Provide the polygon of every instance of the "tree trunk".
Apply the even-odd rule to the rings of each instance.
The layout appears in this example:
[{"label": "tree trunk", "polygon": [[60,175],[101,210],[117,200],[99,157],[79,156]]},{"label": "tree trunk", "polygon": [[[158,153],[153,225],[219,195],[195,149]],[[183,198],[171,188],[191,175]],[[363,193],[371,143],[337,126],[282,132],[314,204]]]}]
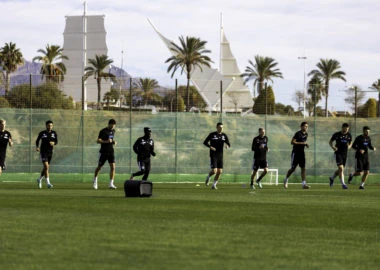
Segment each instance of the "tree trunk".
[{"label": "tree trunk", "polygon": [[329,86],[328,82],[326,82],[325,87],[326,94],[325,99],[325,115],[327,119],[328,116],[328,100],[329,90]]},{"label": "tree trunk", "polygon": [[97,109],[100,110],[100,106],[101,94],[101,77],[98,77],[97,80],[98,96],[97,99]]},{"label": "tree trunk", "polygon": [[9,92],[10,88],[10,74],[7,70],[6,73],[5,77],[6,76],[5,80],[6,80],[5,90],[5,94],[7,94]]},{"label": "tree trunk", "polygon": [[189,96],[190,98],[189,92],[189,88],[190,78],[188,78],[187,81],[187,100],[186,111],[189,111],[190,109]]}]

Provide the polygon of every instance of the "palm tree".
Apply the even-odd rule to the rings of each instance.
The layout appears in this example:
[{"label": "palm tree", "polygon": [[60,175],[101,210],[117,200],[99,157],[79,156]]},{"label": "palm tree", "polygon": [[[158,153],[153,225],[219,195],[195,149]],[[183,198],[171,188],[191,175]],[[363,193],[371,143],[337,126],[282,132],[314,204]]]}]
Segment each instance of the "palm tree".
[{"label": "palm tree", "polygon": [[188,111],[190,109],[189,102],[190,97],[190,93],[189,89],[190,85],[191,74],[194,69],[198,67],[202,72],[202,66],[210,67],[210,63],[213,63],[209,56],[204,54],[211,53],[211,51],[204,48],[207,42],[194,37],[185,37],[179,37],[180,45],[178,45],[173,42],[171,44],[172,46],[171,51],[175,54],[164,62],[166,63],[170,63],[168,67],[167,72],[173,70],[171,77],[173,77],[176,71],[180,69],[182,75],[185,70],[187,77],[187,103],[186,107]]},{"label": "palm tree", "polygon": [[313,76],[309,82],[308,85],[307,92],[310,96],[307,101],[307,105],[308,109],[310,115],[311,110],[313,109],[315,115],[316,111],[315,113],[316,106],[322,98],[322,95],[324,95],[324,85],[322,81],[319,77],[315,76]]},{"label": "palm tree", "polygon": [[378,91],[378,95],[377,110],[377,116],[380,117],[380,79],[379,79],[373,83],[370,88]]},{"label": "palm tree", "polygon": [[269,81],[273,82],[272,78],[283,78],[282,74],[278,68],[275,67],[279,64],[272,58],[260,56],[261,55],[257,55],[253,58],[255,58],[255,63],[248,59],[250,66],[246,66],[245,73],[241,74],[241,77],[245,78],[244,82],[246,83],[251,80],[254,80],[254,89],[257,84],[258,96],[262,93],[264,86],[264,81]]},{"label": "palm tree", "polygon": [[344,81],[346,81],[344,75],[346,75],[344,71],[340,70],[341,67],[339,62],[337,60],[333,59],[320,59],[320,62],[316,64],[317,69],[312,70],[308,75],[309,76],[316,76],[322,80],[324,84],[325,107],[326,118],[327,116],[328,118],[328,111],[327,107],[328,107],[329,85],[331,79],[340,79]]},{"label": "palm tree", "polygon": [[11,42],[10,43],[6,43],[1,49],[0,47],[0,62],[5,72],[5,93],[9,92],[10,88],[10,75],[11,73],[16,71],[19,65],[21,65],[24,63],[23,56],[20,50],[21,49],[16,48],[16,44]]},{"label": "palm tree", "polygon": [[139,78],[138,83],[137,81],[136,86],[140,88],[143,92],[143,96],[145,101],[145,105],[147,105],[148,100],[151,100],[153,96],[154,95],[153,90],[159,86],[158,82],[154,79],[152,79],[147,77],[145,78]]},{"label": "palm tree", "polygon": [[62,59],[68,60],[67,56],[63,55],[63,48],[57,45],[51,45],[47,44],[45,49],[39,49],[37,52],[41,53],[41,56],[37,56],[33,58],[33,62],[36,61],[42,62],[42,65],[40,71],[43,79],[46,75],[46,82],[54,82],[58,83],[64,80],[64,74],[66,74],[66,67],[63,62],[57,62],[64,60]]},{"label": "palm tree", "polygon": [[96,79],[97,85],[98,94],[97,99],[97,108],[100,109],[101,93],[101,83],[102,79],[103,79],[107,81],[109,77],[113,81],[115,77],[116,76],[108,72],[104,72],[104,70],[110,66],[113,62],[113,60],[108,58],[108,56],[103,54],[104,55],[95,55],[95,58],[92,59],[88,59],[88,63],[92,66],[87,66],[85,69],[84,81],[85,80],[89,77],[92,76]]}]

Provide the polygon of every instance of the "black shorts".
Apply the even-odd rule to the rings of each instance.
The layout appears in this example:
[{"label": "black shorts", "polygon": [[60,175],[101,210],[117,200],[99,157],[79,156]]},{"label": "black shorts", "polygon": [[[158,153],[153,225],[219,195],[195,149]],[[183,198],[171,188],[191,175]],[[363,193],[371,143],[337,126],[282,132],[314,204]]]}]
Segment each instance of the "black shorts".
[{"label": "black shorts", "polygon": [[337,167],[338,166],[342,165],[345,166],[346,164],[347,157],[347,153],[335,152],[334,154],[336,162]]},{"label": "black shorts", "polygon": [[0,166],[2,170],[5,170],[6,169],[5,156],[0,154]]},{"label": "black shorts", "polygon": [[256,160],[254,159],[253,161],[252,170],[256,171],[261,168],[262,169],[267,168],[268,166],[268,162],[265,160]]},{"label": "black shorts", "polygon": [[369,171],[370,167],[370,165],[369,161],[368,156],[366,157],[363,156],[355,158],[355,170],[356,172]]},{"label": "black shorts", "polygon": [[210,168],[213,169],[217,169],[215,168],[222,169],[223,167],[223,155],[213,155],[211,156],[210,157]]},{"label": "black shorts", "polygon": [[99,156],[98,166],[102,166],[104,165],[107,160],[108,162],[109,163],[115,163],[115,158],[114,153],[100,153]]},{"label": "black shorts", "polygon": [[292,152],[291,157],[291,168],[294,169],[298,166],[301,168],[305,168],[306,162],[305,157],[305,153],[303,152]]},{"label": "black shorts", "polygon": [[140,171],[150,171],[151,167],[151,163],[149,158],[148,160],[139,160],[137,161]]},{"label": "black shorts", "polygon": [[43,163],[47,162],[49,165],[52,158],[53,153],[51,152],[41,152],[40,154],[40,158],[42,162]]}]

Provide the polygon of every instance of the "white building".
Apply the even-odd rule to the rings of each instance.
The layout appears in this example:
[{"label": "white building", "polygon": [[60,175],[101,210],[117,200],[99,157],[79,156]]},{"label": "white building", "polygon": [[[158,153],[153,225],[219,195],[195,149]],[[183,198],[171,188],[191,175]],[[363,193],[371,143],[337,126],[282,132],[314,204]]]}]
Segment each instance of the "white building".
[{"label": "white building", "polygon": [[[106,43],[106,32],[104,22],[105,15],[84,15],[79,16],[66,16],[66,23],[64,33],[63,53],[70,59],[63,61],[67,69],[63,86],[65,94],[69,96],[72,96],[75,101],[82,101],[82,77],[84,73],[84,67],[88,65],[87,60],[90,59],[95,58],[95,55],[107,54],[108,51]],[[87,99],[86,97],[85,101],[90,102],[97,102],[97,89],[96,80],[92,77],[87,79],[85,86]],[[110,91],[110,81],[106,82],[102,81],[102,89],[101,98],[103,97],[104,93]],[[84,65],[84,61],[85,55],[87,59]]]},{"label": "white building", "polygon": [[[225,35],[222,27],[221,26],[220,61],[220,70],[219,70],[202,65],[202,70],[198,68],[194,69],[191,75],[191,81],[205,101],[208,105],[210,111],[220,111],[220,104],[222,103],[223,111],[245,111],[252,108],[253,104],[253,101],[250,89],[245,85],[242,78],[240,77],[241,73],[238,67],[236,59],[233,55],[228,41]],[[172,47],[173,49],[172,42],[160,33],[154,25],[149,21],[155,31],[171,52],[173,55]],[[222,88],[222,93],[219,92]]]}]

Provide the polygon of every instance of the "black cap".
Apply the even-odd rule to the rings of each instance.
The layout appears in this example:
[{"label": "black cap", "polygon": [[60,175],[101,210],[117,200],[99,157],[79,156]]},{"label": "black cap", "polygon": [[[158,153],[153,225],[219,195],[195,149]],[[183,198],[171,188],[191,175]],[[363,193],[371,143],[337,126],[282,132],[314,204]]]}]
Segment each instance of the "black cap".
[{"label": "black cap", "polygon": [[151,131],[152,130],[148,127],[144,127],[144,133],[150,133]]}]

